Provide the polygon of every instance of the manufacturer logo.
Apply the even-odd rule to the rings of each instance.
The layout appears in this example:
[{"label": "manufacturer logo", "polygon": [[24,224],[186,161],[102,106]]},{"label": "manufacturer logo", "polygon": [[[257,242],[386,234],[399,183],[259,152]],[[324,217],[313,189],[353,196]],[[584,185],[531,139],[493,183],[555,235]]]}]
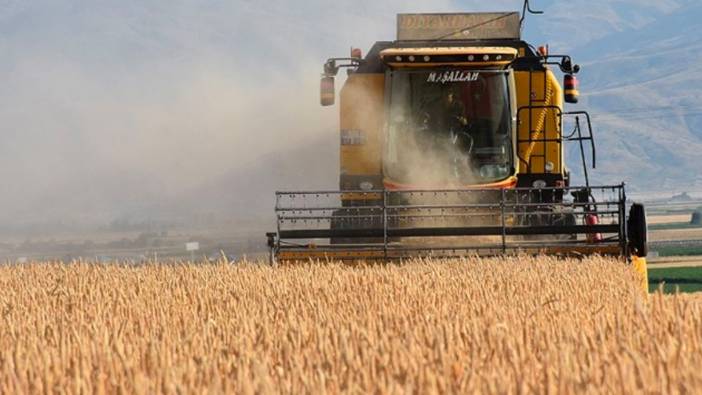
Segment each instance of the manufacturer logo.
[{"label": "manufacturer logo", "polygon": [[478,80],[479,76],[479,72],[471,72],[459,70],[454,71],[438,72],[433,72],[429,73],[427,80],[428,83],[439,83],[443,84],[447,83],[468,82],[473,82]]}]

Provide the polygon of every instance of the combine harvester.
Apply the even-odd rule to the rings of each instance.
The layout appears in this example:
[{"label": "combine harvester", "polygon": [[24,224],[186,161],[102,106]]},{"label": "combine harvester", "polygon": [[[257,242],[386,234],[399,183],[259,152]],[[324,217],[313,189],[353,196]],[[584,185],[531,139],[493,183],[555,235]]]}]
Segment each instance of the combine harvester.
[{"label": "combine harvester", "polygon": [[[582,111],[565,111],[563,102],[578,103],[578,67],[569,56],[548,54],[548,47],[535,48],[520,38],[524,14],[532,11],[526,1],[521,18],[519,13],[399,14],[397,41],[376,43],[364,59],[359,49],[352,49],[350,57],[328,59],[321,82],[321,105],[329,106],[335,103],[334,78],[342,67],[349,73],[340,95],[340,191],[278,192],[276,196],[277,232],[267,234],[272,261],[319,259],[344,260],[397,260],[416,257],[447,257],[519,253],[573,256],[594,254],[618,256],[629,260],[645,275],[647,244],[646,216],[643,205],[633,203],[628,212],[624,185],[590,186],[587,166],[595,167],[595,147],[589,113]],[[564,156],[568,144],[574,144],[583,166],[584,186],[573,186]],[[563,74],[563,88],[553,71],[557,68]]]}]

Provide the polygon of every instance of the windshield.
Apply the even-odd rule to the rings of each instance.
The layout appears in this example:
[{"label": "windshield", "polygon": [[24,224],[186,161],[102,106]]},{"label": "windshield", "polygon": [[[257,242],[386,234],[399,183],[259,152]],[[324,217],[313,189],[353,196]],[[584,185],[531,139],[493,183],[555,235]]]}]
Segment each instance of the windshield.
[{"label": "windshield", "polygon": [[447,70],[393,71],[390,75],[391,91],[386,146],[385,174],[393,181],[413,185],[451,186],[481,184],[499,181],[510,176],[513,168],[510,106],[507,73],[502,71],[480,71],[460,69]]}]

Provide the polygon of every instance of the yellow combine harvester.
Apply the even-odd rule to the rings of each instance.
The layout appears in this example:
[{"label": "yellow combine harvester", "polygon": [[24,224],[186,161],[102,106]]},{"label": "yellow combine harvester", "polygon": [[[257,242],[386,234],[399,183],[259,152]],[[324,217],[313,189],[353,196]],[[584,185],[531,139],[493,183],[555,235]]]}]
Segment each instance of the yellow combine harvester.
[{"label": "yellow combine harvester", "polygon": [[[421,256],[442,257],[517,252],[573,255],[582,254],[615,255],[634,259],[638,265],[645,265],[646,245],[646,219],[643,206],[635,204],[628,208],[624,185],[590,186],[587,159],[595,166],[595,149],[589,113],[582,111],[565,111],[563,102],[578,103],[578,69],[569,56],[549,54],[547,48],[536,49],[521,39],[522,17],[516,12],[499,13],[433,14],[399,14],[397,41],[376,43],[364,58],[356,48],[348,58],[332,58],[326,62],[321,83],[321,103],[327,107],[335,102],[334,78],[342,67],[349,73],[340,94],[340,191],[277,192],[277,232],[267,234],[272,260],[285,261],[315,258],[344,259],[398,259]],[[564,158],[565,146],[574,143],[583,165],[584,185],[574,187]],[[554,70],[563,75],[563,88]]]}]

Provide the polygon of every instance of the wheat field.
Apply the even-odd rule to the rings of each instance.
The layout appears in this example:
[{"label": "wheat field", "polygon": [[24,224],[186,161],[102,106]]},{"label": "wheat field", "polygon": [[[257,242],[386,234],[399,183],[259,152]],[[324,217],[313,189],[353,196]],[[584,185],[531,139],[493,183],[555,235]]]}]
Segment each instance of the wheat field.
[{"label": "wheat field", "polygon": [[578,261],[518,257],[514,258],[418,261],[397,265],[306,264],[277,267],[247,263],[113,265],[40,263],[0,266],[0,393],[355,393],[638,393],[699,393],[702,389],[702,297],[696,295],[642,296],[632,269],[623,263],[597,258]]}]

